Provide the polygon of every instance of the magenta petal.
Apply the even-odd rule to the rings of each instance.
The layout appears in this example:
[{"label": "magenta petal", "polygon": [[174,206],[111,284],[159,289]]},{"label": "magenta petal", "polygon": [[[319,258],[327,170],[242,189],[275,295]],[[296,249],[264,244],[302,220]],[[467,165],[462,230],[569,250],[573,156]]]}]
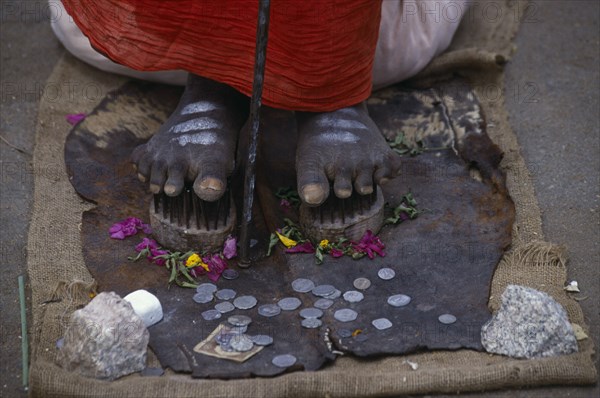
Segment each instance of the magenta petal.
[{"label": "magenta petal", "polygon": [[335,248],[332,248],[330,251],[330,255],[335,258],[338,258],[343,256],[344,255],[343,251],[340,250]]},{"label": "magenta petal", "polygon": [[66,120],[69,124],[74,125],[85,119],[86,115],[85,113],[79,113],[77,114],[68,114],[65,116]]},{"label": "magenta petal", "polygon": [[109,229],[109,233],[114,233],[122,230],[122,225],[119,223],[115,223],[117,224],[113,224]]},{"label": "magenta petal", "polygon": [[143,224],[142,227],[142,232],[146,234],[150,234],[152,233],[152,229],[150,225],[148,224]]},{"label": "magenta petal", "polygon": [[145,249],[147,249],[154,250],[158,248],[158,246],[157,242],[152,239],[147,238],[143,238],[141,242],[137,245],[136,244],[135,250],[139,252]]},{"label": "magenta petal", "polygon": [[314,253],[315,251],[314,247],[310,241],[305,242],[297,245],[291,248],[286,249],[284,253]]},{"label": "magenta petal", "polygon": [[223,250],[223,254],[226,259],[230,259],[236,257],[237,255],[237,240],[234,236],[229,236],[226,240],[224,244]]},{"label": "magenta petal", "polygon": [[125,235],[124,232],[119,230],[119,231],[111,233],[110,236],[112,239],[116,239],[121,240],[125,239]]}]

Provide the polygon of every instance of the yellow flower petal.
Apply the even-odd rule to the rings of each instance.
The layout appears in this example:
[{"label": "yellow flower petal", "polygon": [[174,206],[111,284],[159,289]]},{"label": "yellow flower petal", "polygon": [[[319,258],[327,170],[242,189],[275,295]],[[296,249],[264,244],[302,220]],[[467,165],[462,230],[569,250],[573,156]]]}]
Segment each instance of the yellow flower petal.
[{"label": "yellow flower petal", "polygon": [[297,242],[293,240],[286,237],[278,232],[276,232],[277,235],[279,239],[287,248],[291,248],[297,245]]},{"label": "yellow flower petal", "polygon": [[201,260],[200,259],[200,263],[198,265],[200,266],[208,272],[210,271],[208,264],[207,264]]},{"label": "yellow flower petal", "polygon": [[322,240],[319,244],[319,245],[321,248],[325,248],[329,245],[329,241],[326,239]]},{"label": "yellow flower petal", "polygon": [[189,268],[195,267],[195,266],[199,265],[202,261],[199,255],[195,253],[188,257],[185,263],[185,266]]}]

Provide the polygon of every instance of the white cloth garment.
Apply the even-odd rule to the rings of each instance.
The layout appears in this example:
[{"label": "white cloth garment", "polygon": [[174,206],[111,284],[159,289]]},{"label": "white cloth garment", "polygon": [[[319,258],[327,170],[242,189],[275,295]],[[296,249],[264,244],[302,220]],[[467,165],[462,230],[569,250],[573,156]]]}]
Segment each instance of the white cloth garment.
[{"label": "white cloth garment", "polygon": [[[433,58],[443,52],[448,46],[462,18],[467,12],[469,0],[382,0],[382,17],[373,70],[373,87],[377,89],[399,82],[413,76],[423,69]],[[179,70],[148,72],[137,71],[113,62],[93,49],[87,37],[80,31],[59,0],[49,0],[52,28],[57,37],[69,52],[79,59],[101,70],[145,80],[178,85],[185,85],[187,72]]]}]

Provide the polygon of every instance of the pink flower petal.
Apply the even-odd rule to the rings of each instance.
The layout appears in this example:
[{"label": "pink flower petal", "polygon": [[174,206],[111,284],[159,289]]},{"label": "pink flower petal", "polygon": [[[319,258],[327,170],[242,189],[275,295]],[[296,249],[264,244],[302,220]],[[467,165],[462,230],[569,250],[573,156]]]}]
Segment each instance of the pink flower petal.
[{"label": "pink flower petal", "polygon": [[121,240],[125,239],[125,235],[123,231],[117,231],[112,233],[111,232],[110,236],[112,239],[116,239]]},{"label": "pink flower petal", "polygon": [[224,244],[223,250],[223,254],[226,259],[230,259],[236,257],[237,255],[237,240],[234,236],[229,236],[226,240]]},{"label": "pink flower petal", "polygon": [[332,248],[330,251],[330,255],[335,258],[338,258],[343,256],[344,255],[343,251],[340,250],[335,248]]},{"label": "pink flower petal", "polygon": [[84,113],[79,113],[77,114],[68,114],[65,116],[66,120],[69,124],[74,125],[85,119],[87,115]]},{"label": "pink flower petal", "polygon": [[286,249],[284,253],[315,253],[315,249],[311,242],[307,241],[305,242],[297,245],[291,248]]}]

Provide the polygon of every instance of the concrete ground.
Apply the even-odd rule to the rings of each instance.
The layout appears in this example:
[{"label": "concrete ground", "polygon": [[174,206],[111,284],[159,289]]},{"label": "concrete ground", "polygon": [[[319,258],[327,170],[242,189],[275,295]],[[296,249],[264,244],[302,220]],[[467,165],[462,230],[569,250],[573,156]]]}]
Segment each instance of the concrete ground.
[{"label": "concrete ground", "polygon": [[[591,330],[591,337],[599,347],[600,323],[599,305],[600,289],[600,191],[600,106],[599,99],[600,85],[599,36],[600,2],[593,1],[534,1],[535,11],[523,24],[516,42],[518,51],[506,69],[506,105],[523,150],[523,155],[532,172],[537,197],[543,212],[544,231],[547,241],[567,245],[570,255],[569,278],[578,281],[583,294],[589,298],[580,302]],[[27,395],[22,387],[20,325],[17,277],[25,273],[26,242],[32,195],[32,178],[31,157],[38,106],[44,84],[54,65],[64,51],[50,30],[46,3],[42,1],[2,1],[0,19],[0,98],[0,163],[1,179],[0,202],[1,248],[0,317],[0,397],[17,397]],[[469,395],[492,397],[599,397],[600,392],[598,385],[592,387],[556,387],[536,389],[503,391]]]}]

